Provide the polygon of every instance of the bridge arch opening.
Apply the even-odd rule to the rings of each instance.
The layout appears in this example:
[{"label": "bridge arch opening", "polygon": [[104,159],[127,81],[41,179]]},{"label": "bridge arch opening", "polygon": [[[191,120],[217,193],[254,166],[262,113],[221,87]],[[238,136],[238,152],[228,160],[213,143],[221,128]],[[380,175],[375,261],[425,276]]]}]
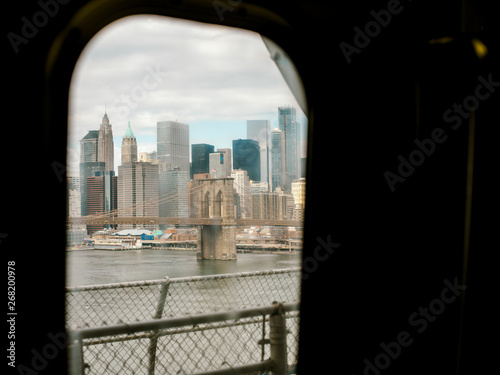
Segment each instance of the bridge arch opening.
[{"label": "bridge arch opening", "polygon": [[214,209],[213,216],[216,217],[221,217],[222,211],[221,206],[222,208],[222,191],[220,190],[217,191],[213,204]]},{"label": "bridge arch opening", "polygon": [[211,198],[210,191],[206,191],[206,192],[203,197],[202,206],[202,215],[201,213],[202,218],[207,218],[211,217]]}]

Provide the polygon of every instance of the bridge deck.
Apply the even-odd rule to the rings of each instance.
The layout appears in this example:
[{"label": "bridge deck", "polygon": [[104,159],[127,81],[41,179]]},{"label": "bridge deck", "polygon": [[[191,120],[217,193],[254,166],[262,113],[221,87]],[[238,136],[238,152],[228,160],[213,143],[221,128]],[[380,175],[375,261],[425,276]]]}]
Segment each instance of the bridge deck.
[{"label": "bridge deck", "polygon": [[303,222],[296,220],[278,220],[256,219],[237,219],[229,221],[224,220],[221,218],[184,218],[162,217],[121,217],[88,216],[84,217],[73,217],[67,218],[67,225],[88,224],[100,225],[137,224],[149,225],[153,224],[180,225],[190,225],[195,226],[202,225],[225,225],[248,226],[303,226]]}]

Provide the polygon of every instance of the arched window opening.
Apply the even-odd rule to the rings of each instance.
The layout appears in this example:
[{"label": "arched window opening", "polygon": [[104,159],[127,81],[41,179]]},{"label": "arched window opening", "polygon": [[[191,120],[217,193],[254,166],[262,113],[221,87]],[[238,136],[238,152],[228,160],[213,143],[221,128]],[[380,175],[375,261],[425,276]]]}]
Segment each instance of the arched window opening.
[{"label": "arched window opening", "polygon": [[[68,181],[67,324],[70,329],[126,323],[140,337],[148,337],[148,344],[138,352],[147,353],[146,358],[124,355],[127,349],[122,335],[100,344],[101,359],[82,339],[81,358],[70,358],[75,367],[86,365],[100,374],[108,368],[128,368],[137,373],[168,370],[176,374],[215,371],[211,364],[226,363],[236,369],[250,365],[267,372],[270,361],[259,364],[254,352],[244,352],[250,347],[244,331],[228,335],[219,329],[196,344],[201,354],[174,353],[164,337],[148,336],[154,329],[142,334],[136,321],[229,311],[268,306],[266,316],[279,311],[270,305],[275,301],[287,302],[287,331],[290,335],[288,354],[281,365],[293,370],[297,362],[298,310],[304,202],[307,121],[304,96],[300,95],[301,85],[285,52],[270,40],[254,32],[151,15],[126,17],[114,22],[99,32],[84,49],[74,71],[70,91],[68,142]],[[180,329],[179,344],[192,340],[190,329]],[[264,345],[258,357],[269,358],[270,348]],[[244,348],[231,359],[221,354],[234,352],[236,348]],[[241,277],[241,271],[250,272],[252,277]],[[261,333],[262,319],[254,324]],[[164,358],[176,358],[175,366]],[[185,281],[195,275],[197,282]],[[158,345],[166,356],[155,350]]]}]

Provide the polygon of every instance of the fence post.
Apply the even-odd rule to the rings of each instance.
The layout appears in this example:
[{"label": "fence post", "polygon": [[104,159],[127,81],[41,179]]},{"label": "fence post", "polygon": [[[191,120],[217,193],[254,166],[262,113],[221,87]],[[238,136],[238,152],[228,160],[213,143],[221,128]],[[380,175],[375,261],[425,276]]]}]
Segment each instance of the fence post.
[{"label": "fence post", "polygon": [[156,312],[153,318],[158,319],[162,317],[163,312],[165,304],[165,302],[169,287],[170,283],[170,278],[166,276],[166,283],[161,285],[159,300],[158,300]]},{"label": "fence post", "polygon": [[[149,358],[148,375],[154,375],[155,371],[156,357],[156,353],[158,337],[158,330],[151,332],[151,337],[149,346],[148,350]],[[159,319],[162,317],[165,304],[166,297],[169,289],[170,281],[169,277],[166,277],[167,280],[165,284],[162,284],[160,291],[160,294],[155,314],[152,319]]]},{"label": "fence post", "polygon": [[79,334],[70,331],[68,339],[69,367],[69,375],[84,375],[83,356],[83,344],[82,339]]},{"label": "fence post", "polygon": [[272,371],[272,375],[287,375],[287,349],[286,336],[287,332],[286,323],[283,310],[283,306],[281,303],[273,302],[274,309],[270,316],[269,322],[270,328],[270,349],[271,359],[273,363]]}]

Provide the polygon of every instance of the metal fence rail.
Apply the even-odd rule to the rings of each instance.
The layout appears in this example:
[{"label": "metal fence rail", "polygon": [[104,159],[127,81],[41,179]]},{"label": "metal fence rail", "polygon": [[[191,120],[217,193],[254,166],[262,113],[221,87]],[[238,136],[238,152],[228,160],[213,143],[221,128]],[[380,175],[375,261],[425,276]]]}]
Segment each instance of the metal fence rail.
[{"label": "metal fence rail", "polygon": [[68,328],[99,326],[124,322],[148,320],[154,317],[158,318],[157,313],[160,302],[164,302],[162,298],[168,288],[170,278],[166,279],[121,283],[96,285],[66,288],[66,324]]},{"label": "metal fence rail", "polygon": [[[275,303],[269,306],[173,318],[167,318],[124,324],[90,328],[82,328],[70,331],[70,370],[72,375],[93,374],[154,374],[156,369],[160,374],[187,374],[208,375],[261,373],[271,370],[273,375],[287,375],[296,363],[296,351],[287,349],[287,335],[297,337],[299,303],[279,304]],[[248,347],[246,351],[241,348]]]}]

